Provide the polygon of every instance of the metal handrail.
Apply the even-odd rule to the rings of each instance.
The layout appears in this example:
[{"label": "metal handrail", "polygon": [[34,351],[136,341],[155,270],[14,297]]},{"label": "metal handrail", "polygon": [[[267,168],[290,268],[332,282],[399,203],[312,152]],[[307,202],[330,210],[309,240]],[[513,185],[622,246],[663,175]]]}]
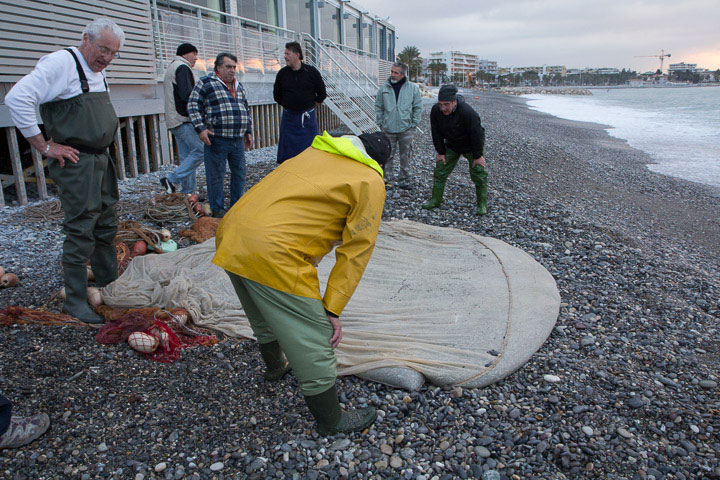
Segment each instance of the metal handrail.
[{"label": "metal handrail", "polygon": [[[320,40],[328,44],[334,48],[366,79],[368,83],[372,85],[376,83],[354,62],[345,54],[340,46],[334,42],[330,40],[324,39]],[[372,97],[373,93],[364,90],[368,95]]]},{"label": "metal handrail", "polygon": [[[327,106],[355,133],[379,131],[379,127],[375,124],[374,99],[366,91],[323,46],[318,40],[306,33],[302,33],[299,37],[311,47],[311,54],[306,55],[306,61],[320,70],[323,74],[328,91]],[[329,62],[329,68],[324,68],[322,64],[323,59]]]},{"label": "metal handrail", "polygon": [[[162,76],[167,65],[172,57],[172,51],[167,45],[190,41],[197,44],[200,54],[196,69],[208,71],[211,66],[213,57],[223,51],[237,52],[240,68],[244,71],[274,72],[280,69],[284,43],[295,39],[294,33],[288,29],[276,28],[272,33],[257,29],[253,26],[244,26],[236,23],[244,20],[240,17],[227,15],[231,18],[231,23],[223,23],[217,20],[203,17],[200,9],[196,9],[194,13],[182,13],[169,9],[158,7],[156,1],[153,5],[156,26],[155,31],[156,58],[158,75]],[[180,0],[170,0],[175,4],[186,4]]]},{"label": "metal handrail", "polygon": [[[247,18],[210,8],[180,0],[161,0],[165,3],[184,7],[191,9],[202,11],[205,11],[214,15],[220,15],[247,23],[251,23],[263,27],[274,30],[278,30],[284,33],[294,35],[294,31],[277,26],[260,22],[256,20]],[[157,8],[156,0],[154,0],[154,8]]]}]

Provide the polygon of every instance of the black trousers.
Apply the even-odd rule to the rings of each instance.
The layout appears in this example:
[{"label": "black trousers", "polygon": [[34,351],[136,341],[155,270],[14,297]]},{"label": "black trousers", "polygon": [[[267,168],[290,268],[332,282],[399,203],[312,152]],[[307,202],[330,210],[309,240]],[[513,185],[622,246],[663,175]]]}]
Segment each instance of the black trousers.
[{"label": "black trousers", "polygon": [[0,394],[0,436],[5,433],[9,426],[11,418],[12,404],[7,398]]}]

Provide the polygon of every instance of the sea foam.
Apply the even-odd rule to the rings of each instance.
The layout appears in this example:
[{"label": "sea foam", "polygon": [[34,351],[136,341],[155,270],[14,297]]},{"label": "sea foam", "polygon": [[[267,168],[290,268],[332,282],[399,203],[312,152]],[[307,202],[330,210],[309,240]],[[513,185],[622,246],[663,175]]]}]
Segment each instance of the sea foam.
[{"label": "sea foam", "polygon": [[647,165],[652,171],[692,181],[720,187],[720,88],[648,88],[593,90],[593,96],[539,95],[524,95],[530,108],[562,118],[606,125],[610,135],[627,141],[629,145],[648,153],[656,163]]}]

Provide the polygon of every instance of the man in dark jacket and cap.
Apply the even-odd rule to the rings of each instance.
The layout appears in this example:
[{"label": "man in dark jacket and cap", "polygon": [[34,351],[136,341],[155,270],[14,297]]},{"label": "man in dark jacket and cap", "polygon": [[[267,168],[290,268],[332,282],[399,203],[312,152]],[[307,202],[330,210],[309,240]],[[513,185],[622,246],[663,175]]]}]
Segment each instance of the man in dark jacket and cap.
[{"label": "man in dark jacket and cap", "polygon": [[488,173],[485,167],[486,163],[484,156],[484,144],[485,132],[478,114],[473,108],[466,104],[455,85],[449,84],[441,87],[439,91],[438,102],[432,109],[430,115],[433,144],[437,152],[436,165],[434,171],[434,177],[432,197],[428,203],[423,205],[423,209],[434,209],[441,205],[447,178],[453,171],[461,155],[468,159],[471,179],[476,184],[477,206],[477,215],[485,215],[487,211],[487,191]]},{"label": "man in dark jacket and cap", "polygon": [[177,47],[176,56],[166,70],[164,78],[164,94],[165,116],[167,127],[176,139],[180,161],[180,165],[166,177],[160,178],[160,183],[167,193],[174,193],[176,189],[176,184],[180,184],[181,192],[191,194],[196,191],[196,170],[204,160],[204,145],[198,136],[190,120],[188,112],[188,100],[196,82],[192,69],[198,59],[198,49],[190,43],[183,43]]}]

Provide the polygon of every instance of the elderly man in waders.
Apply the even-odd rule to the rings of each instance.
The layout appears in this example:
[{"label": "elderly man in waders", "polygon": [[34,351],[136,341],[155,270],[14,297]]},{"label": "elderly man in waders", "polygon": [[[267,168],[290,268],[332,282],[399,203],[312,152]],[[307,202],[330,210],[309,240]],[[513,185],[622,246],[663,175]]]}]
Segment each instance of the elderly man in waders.
[{"label": "elderly man in waders", "polygon": [[[58,193],[65,216],[63,225],[66,236],[63,246],[62,261],[66,293],[62,311],[88,323],[102,323],[103,319],[92,311],[86,300],[87,275],[86,266],[89,260],[97,287],[103,287],[116,279],[118,274],[115,245],[117,217],[114,207],[119,198],[115,165],[108,152],[118,125],[118,119],[111,103],[103,70],[116,58],[124,40],[123,30],[110,19],[100,18],[89,23],[83,32],[80,46],[57,51],[41,58],[32,72],[20,80],[8,93],[5,100],[14,122],[31,145],[46,157],[50,177],[58,186]],[[38,104],[47,139],[41,134],[35,111]]]},{"label": "elderly man in waders", "polygon": [[326,88],[319,71],[314,67],[303,62],[303,54],[299,42],[288,42],[286,46],[284,57],[287,64],[277,74],[273,91],[274,100],[283,107],[283,113],[281,121],[277,155],[277,163],[281,164],[286,160],[297,155],[310,146],[318,132],[315,105],[323,102],[327,96]]},{"label": "elderly man in waders", "polygon": [[[357,287],[374,248],[382,215],[385,196],[382,167],[391,153],[391,144],[383,132],[335,138],[325,134],[315,138],[311,147],[279,166],[245,194],[223,219],[216,236],[217,252],[212,261],[228,273],[260,347],[260,352],[267,366],[266,381],[278,380],[292,367],[306,402],[321,435],[363,430],[376,419],[376,410],[371,407],[348,411],[341,410],[336,389],[337,363],[333,350],[342,340],[342,328],[339,317]],[[316,265],[336,245],[336,262],[329,276],[325,292],[321,295]]]}]

